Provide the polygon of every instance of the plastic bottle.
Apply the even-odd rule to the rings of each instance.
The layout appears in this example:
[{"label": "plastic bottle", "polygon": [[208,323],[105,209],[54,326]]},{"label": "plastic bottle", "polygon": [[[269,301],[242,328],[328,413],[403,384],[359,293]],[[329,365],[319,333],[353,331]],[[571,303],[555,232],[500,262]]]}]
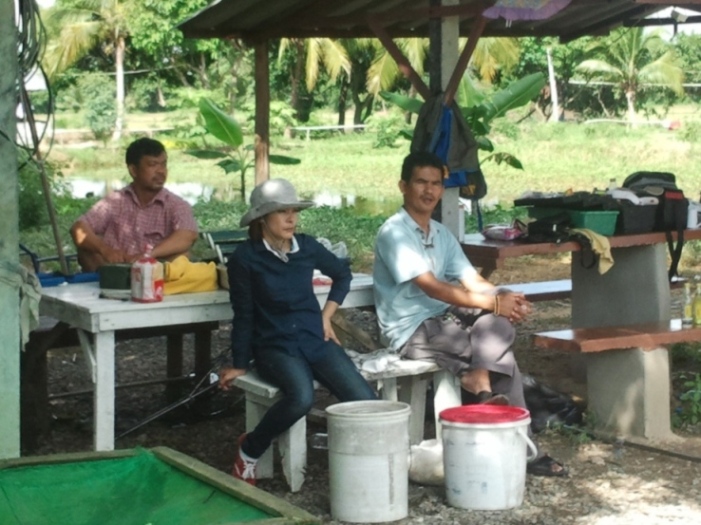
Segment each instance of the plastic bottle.
[{"label": "plastic bottle", "polygon": [[696,283],[696,290],[695,295],[693,301],[693,325],[696,327],[701,326],[701,283]]},{"label": "plastic bottle", "polygon": [[688,282],[684,284],[684,296],[683,300],[682,321],[682,327],[687,328],[691,327],[694,323],[695,316],[694,315],[694,307],[695,297],[692,291],[691,284]]},{"label": "plastic bottle", "polygon": [[133,263],[131,270],[131,296],[133,301],[145,303],[158,302],[163,300],[164,279],[163,278],[163,264],[152,257],[151,252],[153,247],[148,245],[143,256]]},{"label": "plastic bottle", "polygon": [[619,187],[615,178],[611,178],[609,181],[608,187],[607,189],[607,193],[611,193]]}]

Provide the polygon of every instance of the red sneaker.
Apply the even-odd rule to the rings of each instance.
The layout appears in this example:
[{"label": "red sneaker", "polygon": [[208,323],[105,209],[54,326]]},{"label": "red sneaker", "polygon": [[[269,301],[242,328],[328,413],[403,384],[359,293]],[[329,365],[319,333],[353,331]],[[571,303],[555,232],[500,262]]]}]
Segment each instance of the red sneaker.
[{"label": "red sneaker", "polygon": [[244,481],[253,486],[256,486],[256,474],[255,470],[257,461],[246,460],[241,454],[241,445],[246,437],[245,433],[238,438],[237,443],[238,446],[235,460],[232,472],[233,477]]}]

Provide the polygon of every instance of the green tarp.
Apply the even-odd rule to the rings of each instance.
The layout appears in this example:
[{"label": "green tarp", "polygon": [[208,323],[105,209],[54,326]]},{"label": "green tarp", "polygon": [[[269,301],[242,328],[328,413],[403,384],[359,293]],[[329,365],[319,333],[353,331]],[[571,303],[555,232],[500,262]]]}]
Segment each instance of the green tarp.
[{"label": "green tarp", "polygon": [[210,485],[186,474],[155,457],[151,452],[141,450],[131,457],[36,465],[0,469],[0,524],[5,525],[220,525],[269,519],[273,516]]}]

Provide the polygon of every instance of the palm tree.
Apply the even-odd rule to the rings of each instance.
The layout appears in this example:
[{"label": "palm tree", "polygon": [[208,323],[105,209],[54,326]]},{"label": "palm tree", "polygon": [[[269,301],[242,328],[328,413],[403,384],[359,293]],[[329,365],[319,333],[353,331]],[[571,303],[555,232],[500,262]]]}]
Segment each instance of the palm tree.
[{"label": "palm tree", "polygon": [[308,92],[312,91],[318,79],[321,65],[325,68],[332,80],[336,79],[342,71],[349,75],[351,67],[347,52],[341,43],[329,38],[292,39],[282,38],[278,55],[278,62],[282,61],[283,55],[291,50],[295,51],[295,60],[293,69],[290,73],[291,95],[291,105],[299,115],[300,103],[299,96],[301,80],[304,74],[306,88]]},{"label": "palm tree", "polygon": [[45,68],[50,78],[68,68],[94,49],[100,46],[106,53],[114,55],[116,79],[116,96],[117,116],[113,138],[120,139],[123,127],[125,90],[124,85],[124,58],[127,34],[126,7],[124,0],[81,0],[63,1],[59,0],[56,5],[47,11],[46,22],[49,35],[49,41],[44,58]]},{"label": "palm tree", "polygon": [[[517,64],[519,57],[519,50],[518,41],[513,38],[502,38],[484,37],[479,40],[470,62],[472,69],[476,70],[481,78],[487,82],[491,82],[500,68],[510,68]],[[374,95],[384,90],[390,90],[400,75],[399,68],[394,60],[378,42],[376,58],[368,73],[367,81],[368,91]],[[429,39],[407,38],[396,40],[397,45],[402,51],[413,68],[421,76],[424,72],[424,65],[429,46]],[[460,39],[460,49],[465,46],[467,39]]]},{"label": "palm tree", "polygon": [[585,60],[577,66],[577,70],[590,75],[594,78],[613,82],[617,84],[626,97],[629,122],[633,124],[636,119],[635,105],[637,94],[646,85],[657,84],[671,89],[679,95],[683,95],[683,72],[673,51],[667,47],[657,32],[646,33],[642,27],[620,30],[614,33],[608,38],[598,42],[591,51],[600,58]]}]

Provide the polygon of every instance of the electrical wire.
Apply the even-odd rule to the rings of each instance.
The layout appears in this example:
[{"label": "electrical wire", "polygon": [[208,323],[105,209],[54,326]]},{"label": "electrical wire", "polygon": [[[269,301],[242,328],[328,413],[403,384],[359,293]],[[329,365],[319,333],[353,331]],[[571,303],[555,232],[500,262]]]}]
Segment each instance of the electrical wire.
[{"label": "electrical wire", "polygon": [[[36,0],[16,0],[17,52],[18,68],[17,100],[22,112],[22,123],[26,128],[35,127],[24,133],[17,133],[17,140],[11,140],[16,145],[27,153],[26,158],[19,166],[19,170],[30,162],[38,160],[39,145],[50,130],[49,152],[53,146],[55,120],[54,115],[54,98],[48,78],[40,62],[46,47],[47,33],[40,14]],[[31,96],[26,87],[27,81],[37,75],[41,75],[48,93],[46,123],[40,133],[37,133]],[[0,131],[5,138],[9,138],[7,134]]]}]

